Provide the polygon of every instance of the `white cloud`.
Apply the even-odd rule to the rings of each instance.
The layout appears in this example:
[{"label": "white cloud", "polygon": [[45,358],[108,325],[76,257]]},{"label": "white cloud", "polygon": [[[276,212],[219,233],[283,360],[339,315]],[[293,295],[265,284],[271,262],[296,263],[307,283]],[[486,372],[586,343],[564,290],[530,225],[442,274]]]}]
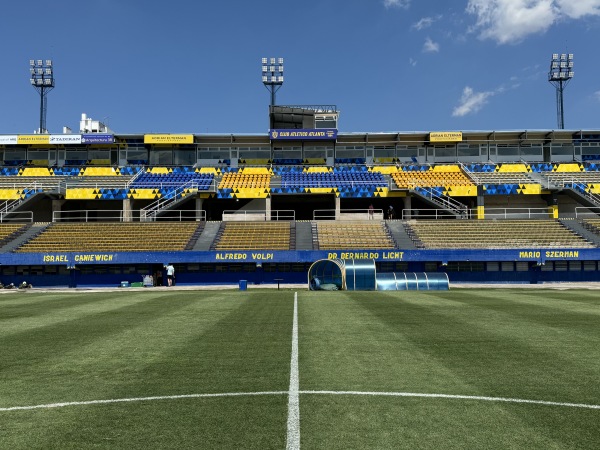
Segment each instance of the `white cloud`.
[{"label": "white cloud", "polygon": [[599,90],[595,92],[594,93],[593,95],[596,100],[600,102],[600,90]]},{"label": "white cloud", "polygon": [[403,8],[406,9],[410,6],[411,0],[383,0],[383,3],[386,8],[395,7]]},{"label": "white cloud", "polygon": [[443,17],[440,15],[433,17],[427,17],[421,18],[418,22],[414,23],[411,27],[419,31],[426,28],[430,27],[433,23],[441,19]]},{"label": "white cloud", "polygon": [[572,19],[577,19],[586,15],[600,15],[600,0],[556,0],[557,5],[561,12],[563,14]]},{"label": "white cloud", "polygon": [[440,48],[440,44],[433,41],[428,37],[427,37],[423,47],[423,52],[439,52]]},{"label": "white cloud", "polygon": [[415,67],[417,64],[417,60],[416,60],[411,57],[409,59],[409,65],[413,67]]},{"label": "white cloud", "polygon": [[470,86],[466,86],[461,97],[459,105],[455,107],[452,113],[452,117],[462,117],[468,114],[478,112],[487,102],[489,97],[495,95],[495,91],[475,92]]},{"label": "white cloud", "polygon": [[469,31],[478,32],[481,39],[492,39],[501,44],[514,43],[520,42],[529,35],[543,33],[558,21],[565,19],[578,19],[590,15],[600,15],[600,0],[469,0],[466,11],[476,17],[476,23]]}]

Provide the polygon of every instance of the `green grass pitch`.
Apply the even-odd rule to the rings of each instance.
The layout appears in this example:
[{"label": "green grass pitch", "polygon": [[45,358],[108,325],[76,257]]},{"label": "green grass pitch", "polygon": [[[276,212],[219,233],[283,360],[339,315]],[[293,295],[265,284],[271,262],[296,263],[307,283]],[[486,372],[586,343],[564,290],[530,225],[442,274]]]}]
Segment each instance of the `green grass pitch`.
[{"label": "green grass pitch", "polygon": [[[446,292],[309,292],[298,289],[298,353],[300,442],[303,449],[395,448],[504,449],[600,448],[600,332],[600,295],[597,291],[577,290],[506,289],[488,290],[463,289]],[[8,293],[0,295],[0,449],[183,448],[281,449],[286,447],[294,301],[294,291],[286,290],[215,291],[126,290],[122,292]],[[511,401],[492,401],[477,397],[515,399]],[[518,399],[557,403],[520,403]]]}]

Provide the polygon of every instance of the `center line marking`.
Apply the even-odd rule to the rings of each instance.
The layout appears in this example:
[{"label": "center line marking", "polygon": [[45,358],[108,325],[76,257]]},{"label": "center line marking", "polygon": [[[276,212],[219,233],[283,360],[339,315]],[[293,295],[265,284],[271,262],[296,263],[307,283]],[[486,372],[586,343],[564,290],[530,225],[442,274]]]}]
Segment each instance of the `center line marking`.
[{"label": "center line marking", "polygon": [[298,357],[298,328],[297,305],[297,292],[294,292],[294,299],[293,327],[292,334],[292,347],[290,369],[290,381],[288,399],[287,441],[286,446],[287,450],[300,450],[300,422],[299,399],[299,380]]}]

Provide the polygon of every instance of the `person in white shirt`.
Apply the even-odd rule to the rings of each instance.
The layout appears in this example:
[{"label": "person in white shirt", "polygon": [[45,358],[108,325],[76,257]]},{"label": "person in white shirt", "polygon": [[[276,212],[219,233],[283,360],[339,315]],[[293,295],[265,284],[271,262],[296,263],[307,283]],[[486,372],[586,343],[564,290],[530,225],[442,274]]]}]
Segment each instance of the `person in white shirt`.
[{"label": "person in white shirt", "polygon": [[165,267],[167,274],[167,279],[168,285],[170,288],[173,284],[173,281],[175,277],[175,270],[174,266],[170,263],[168,263]]}]

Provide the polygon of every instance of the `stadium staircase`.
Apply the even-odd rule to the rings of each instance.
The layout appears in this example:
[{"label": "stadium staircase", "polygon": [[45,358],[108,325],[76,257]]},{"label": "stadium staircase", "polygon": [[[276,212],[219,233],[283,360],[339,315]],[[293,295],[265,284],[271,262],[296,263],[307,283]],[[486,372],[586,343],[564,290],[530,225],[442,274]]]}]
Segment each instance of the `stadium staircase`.
[{"label": "stadium staircase", "polygon": [[193,233],[190,239],[186,245],[185,250],[193,250],[199,238],[202,234],[202,233],[204,229],[205,222],[200,222],[202,223],[199,223],[196,229]]},{"label": "stadium staircase", "polygon": [[0,253],[7,253],[12,252],[26,242],[30,240],[42,232],[49,224],[47,223],[34,223],[24,229],[21,233],[14,237],[0,248]]},{"label": "stadium staircase", "polygon": [[586,207],[600,208],[600,196],[590,192],[586,192],[584,187],[577,187],[575,186],[570,188],[565,188],[561,191],[564,193]]},{"label": "stadium staircase", "polygon": [[295,223],[296,239],[295,241],[296,245],[296,250],[313,250],[313,241],[312,222],[298,221]]},{"label": "stadium staircase", "polygon": [[19,189],[19,191],[21,198],[10,200],[0,203],[0,212],[5,219],[10,217],[10,212],[17,212],[24,209],[26,206],[36,202],[43,196],[49,194],[57,194],[64,193],[64,188],[62,193],[61,190],[61,185],[58,183],[50,185],[42,183],[34,182],[24,187]]},{"label": "stadium staircase", "polygon": [[163,213],[174,208],[178,205],[186,201],[190,198],[190,194],[195,194],[198,190],[198,183],[194,180],[190,180],[190,181],[178,187],[167,196],[160,198],[146,207],[140,210],[140,221],[153,221]]},{"label": "stadium staircase", "polygon": [[405,223],[401,221],[386,221],[387,227],[390,232],[392,237],[395,241],[398,248],[400,249],[413,250],[418,249],[413,240],[409,235],[407,231]]},{"label": "stadium staircase", "polygon": [[589,242],[590,242],[597,247],[600,247],[600,236],[587,228],[583,223],[575,219],[559,219],[559,222],[564,226],[569,229],[574,233],[579,235]]},{"label": "stadium staircase", "polygon": [[552,189],[556,188],[547,177],[543,176],[541,173],[533,172],[528,172],[527,174],[528,176],[534,183],[542,185],[542,189]]},{"label": "stadium staircase", "polygon": [[426,187],[408,190],[415,196],[421,199],[432,206],[439,208],[456,217],[457,218],[467,218],[469,210],[467,206],[462,203],[457,201],[450,197],[437,192],[435,189]]},{"label": "stadium staircase", "polygon": [[207,251],[211,250],[211,246],[213,243],[221,226],[221,222],[215,221],[206,222],[203,230],[201,234],[196,241],[192,248],[193,251]]}]

